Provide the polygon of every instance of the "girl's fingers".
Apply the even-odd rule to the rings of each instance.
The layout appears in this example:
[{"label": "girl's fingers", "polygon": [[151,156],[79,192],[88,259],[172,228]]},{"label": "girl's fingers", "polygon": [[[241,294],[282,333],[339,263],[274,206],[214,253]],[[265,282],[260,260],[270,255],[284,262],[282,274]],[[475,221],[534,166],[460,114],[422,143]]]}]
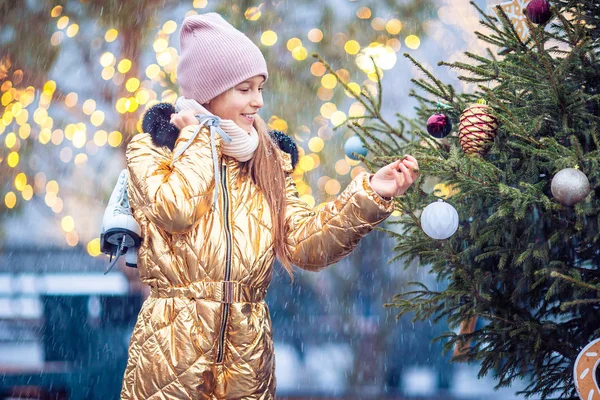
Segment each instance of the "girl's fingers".
[{"label": "girl's fingers", "polygon": [[401,170],[403,175],[403,179],[405,187],[407,187],[411,185],[413,181],[413,176],[412,178],[411,171],[403,164],[401,164],[400,167]]}]

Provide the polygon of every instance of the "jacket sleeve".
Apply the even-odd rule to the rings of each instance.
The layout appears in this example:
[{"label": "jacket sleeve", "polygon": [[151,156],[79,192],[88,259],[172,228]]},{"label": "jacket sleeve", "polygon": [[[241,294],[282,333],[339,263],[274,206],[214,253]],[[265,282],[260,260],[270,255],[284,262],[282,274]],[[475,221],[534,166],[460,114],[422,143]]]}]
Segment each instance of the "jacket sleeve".
[{"label": "jacket sleeve", "polygon": [[[369,178],[372,174],[361,172],[356,176],[342,193],[338,195],[336,199],[327,203],[321,208],[315,211],[307,203],[300,199],[295,183],[290,175],[286,173],[286,211],[287,249],[294,264],[300,268],[316,272],[340,260],[355,249],[359,241],[390,215],[394,210],[394,204],[393,199],[386,200],[377,194],[370,186]],[[289,163],[287,172],[292,172]]]},{"label": "jacket sleeve", "polygon": [[[127,146],[126,155],[127,168],[130,176],[128,187],[131,207],[142,211],[147,218],[161,229],[170,233],[182,233],[190,230],[203,215],[212,208],[212,195],[215,184],[209,130],[204,126],[193,142],[177,160],[171,165],[173,154],[183,147],[199,125],[191,125],[182,130],[172,153],[167,147],[158,147],[153,144],[150,135],[146,133],[136,135]],[[221,138],[217,136],[216,141],[217,156],[221,155]]]}]

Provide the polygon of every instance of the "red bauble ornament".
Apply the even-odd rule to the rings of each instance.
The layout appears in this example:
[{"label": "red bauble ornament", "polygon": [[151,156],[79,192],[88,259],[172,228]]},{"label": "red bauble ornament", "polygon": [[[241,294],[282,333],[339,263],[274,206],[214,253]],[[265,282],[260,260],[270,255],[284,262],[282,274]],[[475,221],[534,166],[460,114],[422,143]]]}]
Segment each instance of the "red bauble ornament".
[{"label": "red bauble ornament", "polygon": [[477,155],[481,156],[485,155],[491,146],[497,133],[498,125],[497,119],[489,113],[490,107],[484,104],[473,104],[463,111],[460,118],[459,131],[459,140],[464,152],[469,155]]},{"label": "red bauble ornament", "polygon": [[443,114],[438,113],[431,116],[427,121],[427,130],[430,135],[436,138],[442,138],[446,136],[450,133],[452,128],[452,124],[450,118]]},{"label": "red bauble ornament", "polygon": [[532,0],[527,6],[524,11],[525,15],[535,24],[544,24],[549,21],[552,15],[550,8],[550,4],[548,0]]}]

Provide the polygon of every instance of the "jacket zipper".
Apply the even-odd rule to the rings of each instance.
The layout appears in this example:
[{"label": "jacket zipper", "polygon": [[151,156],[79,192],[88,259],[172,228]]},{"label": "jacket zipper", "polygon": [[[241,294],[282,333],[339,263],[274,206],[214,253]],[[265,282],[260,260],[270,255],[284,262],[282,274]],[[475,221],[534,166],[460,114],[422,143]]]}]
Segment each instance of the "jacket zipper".
[{"label": "jacket zipper", "polygon": [[[221,180],[224,208],[224,213],[226,237],[226,264],[224,280],[226,282],[230,280],[231,268],[231,246],[232,248],[231,231],[229,225],[229,207],[227,183],[227,176],[226,178],[227,168],[221,159]],[[222,320],[218,345],[217,359],[217,363],[223,362],[224,354],[224,350],[225,334],[230,304],[224,302],[222,312]]]}]

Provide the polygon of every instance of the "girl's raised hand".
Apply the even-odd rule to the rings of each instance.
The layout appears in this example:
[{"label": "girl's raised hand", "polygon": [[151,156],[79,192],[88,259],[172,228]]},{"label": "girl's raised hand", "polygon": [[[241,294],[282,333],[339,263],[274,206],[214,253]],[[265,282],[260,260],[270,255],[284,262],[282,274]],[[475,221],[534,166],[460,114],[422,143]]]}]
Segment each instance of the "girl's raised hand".
[{"label": "girl's raised hand", "polygon": [[371,177],[370,182],[372,188],[382,197],[394,197],[402,195],[412,184],[416,179],[418,175],[418,162],[413,156],[408,155],[401,159],[396,161],[380,169]]},{"label": "girl's raised hand", "polygon": [[181,130],[186,127],[190,125],[197,125],[198,121],[193,110],[185,110],[178,113],[171,114],[170,122],[174,125]]}]

